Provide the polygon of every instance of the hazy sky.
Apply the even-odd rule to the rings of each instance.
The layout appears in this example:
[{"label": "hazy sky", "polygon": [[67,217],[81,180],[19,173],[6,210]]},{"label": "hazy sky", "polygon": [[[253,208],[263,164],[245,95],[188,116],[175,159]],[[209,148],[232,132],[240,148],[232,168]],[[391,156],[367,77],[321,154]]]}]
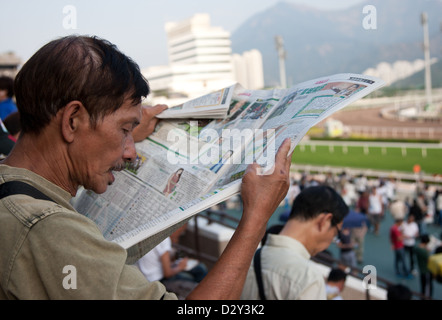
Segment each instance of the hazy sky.
[{"label": "hazy sky", "polygon": [[[251,16],[272,6],[280,0],[122,0],[0,0],[1,17],[0,22],[0,53],[14,51],[24,62],[43,45],[53,39],[70,34],[80,34],[97,35],[114,43],[125,53],[131,57],[143,68],[156,65],[167,64],[166,36],[164,26],[166,22],[186,20],[196,13],[206,13],[210,14],[212,26],[221,26],[226,30],[232,32]],[[305,4],[327,10],[343,8],[358,4],[363,0],[286,0],[286,2]],[[68,19],[72,12],[69,8],[74,8],[76,12],[76,29],[67,29],[66,26],[73,26],[74,21]]]}]

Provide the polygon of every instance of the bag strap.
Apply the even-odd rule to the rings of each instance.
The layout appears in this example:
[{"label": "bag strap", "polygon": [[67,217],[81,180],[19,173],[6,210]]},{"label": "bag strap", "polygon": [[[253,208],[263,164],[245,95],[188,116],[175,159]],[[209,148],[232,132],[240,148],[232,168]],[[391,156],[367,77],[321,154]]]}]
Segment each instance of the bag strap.
[{"label": "bag strap", "polygon": [[55,202],[54,200],[50,198],[40,191],[27,183],[20,181],[8,181],[0,185],[0,200],[10,195],[20,194],[24,194],[33,197],[33,198]]},{"label": "bag strap", "polygon": [[258,285],[259,293],[261,300],[266,300],[266,298],[264,292],[264,288],[262,279],[261,262],[261,249],[263,248],[259,248],[255,253],[254,258],[254,266],[255,274]]}]

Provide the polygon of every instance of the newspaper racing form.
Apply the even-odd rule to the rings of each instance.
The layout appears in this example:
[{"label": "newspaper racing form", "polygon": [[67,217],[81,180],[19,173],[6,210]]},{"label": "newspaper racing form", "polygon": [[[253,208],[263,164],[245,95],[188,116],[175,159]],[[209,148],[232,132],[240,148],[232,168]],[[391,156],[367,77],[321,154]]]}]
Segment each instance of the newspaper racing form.
[{"label": "newspaper racing form", "polygon": [[[338,74],[305,82],[288,89],[260,90],[246,90],[237,84],[227,101],[229,105],[227,116],[222,119],[208,120],[165,119],[159,122],[154,133],[142,142],[136,144],[138,161],[122,172],[117,172],[114,184],[104,193],[100,195],[84,190],[72,200],[76,210],[95,221],[106,239],[119,243],[128,251],[128,263],[134,262],[196,214],[240,192],[241,179],[249,163],[257,162],[268,171],[273,166],[276,152],[286,137],[291,139],[292,151],[310,128],[330,115],[384,85],[381,79],[355,74]],[[211,98],[206,96],[201,101],[207,102]]]}]

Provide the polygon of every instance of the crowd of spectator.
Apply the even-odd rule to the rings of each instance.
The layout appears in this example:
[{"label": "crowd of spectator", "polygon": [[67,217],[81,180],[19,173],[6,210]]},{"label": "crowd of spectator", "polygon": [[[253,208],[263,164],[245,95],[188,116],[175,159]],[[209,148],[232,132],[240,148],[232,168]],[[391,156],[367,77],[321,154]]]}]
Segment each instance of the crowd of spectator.
[{"label": "crowd of spectator", "polygon": [[[398,278],[407,279],[419,278],[421,295],[428,297],[432,297],[432,277],[426,267],[428,258],[434,254],[442,239],[442,189],[442,185],[430,185],[419,179],[411,182],[403,182],[393,177],[386,178],[368,177],[362,174],[356,176],[352,176],[344,172],[337,174],[313,174],[299,173],[292,176],[292,184],[285,200],[285,205],[289,206],[299,192],[311,186],[324,185],[330,186],[340,193],[342,197],[351,210],[365,215],[367,224],[366,231],[379,237],[380,227],[386,215],[391,215],[394,224],[385,229],[389,231],[388,238],[392,247],[392,265]],[[352,267],[356,267],[354,260],[356,251],[360,251],[357,261],[358,266],[362,266],[363,261],[361,253],[363,250],[362,246],[347,235],[348,230],[344,227],[342,237],[336,244],[341,250],[340,258],[343,264]],[[432,230],[440,230],[436,236],[429,234],[429,226],[433,226]],[[355,234],[356,228],[352,228],[351,232]],[[428,243],[433,239],[432,246]],[[346,255],[342,253],[344,247]],[[364,231],[362,238],[366,237]]]}]

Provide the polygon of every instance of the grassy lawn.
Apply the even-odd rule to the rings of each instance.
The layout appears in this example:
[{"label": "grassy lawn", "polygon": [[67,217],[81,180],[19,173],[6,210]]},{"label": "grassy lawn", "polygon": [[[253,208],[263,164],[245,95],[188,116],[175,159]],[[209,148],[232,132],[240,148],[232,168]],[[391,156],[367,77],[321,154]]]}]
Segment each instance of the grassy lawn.
[{"label": "grassy lawn", "polygon": [[336,146],[331,150],[326,146],[316,146],[313,151],[310,146],[304,146],[304,150],[298,145],[295,150],[292,161],[297,164],[324,165],[343,167],[365,168],[379,170],[392,171],[413,172],[413,165],[420,164],[422,172],[429,174],[442,174],[442,149],[427,149],[425,154],[422,153],[422,149],[416,148],[407,148],[405,154],[401,148],[389,148],[371,147],[367,150],[362,147],[349,147],[345,150],[340,146]]}]

